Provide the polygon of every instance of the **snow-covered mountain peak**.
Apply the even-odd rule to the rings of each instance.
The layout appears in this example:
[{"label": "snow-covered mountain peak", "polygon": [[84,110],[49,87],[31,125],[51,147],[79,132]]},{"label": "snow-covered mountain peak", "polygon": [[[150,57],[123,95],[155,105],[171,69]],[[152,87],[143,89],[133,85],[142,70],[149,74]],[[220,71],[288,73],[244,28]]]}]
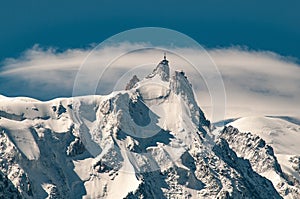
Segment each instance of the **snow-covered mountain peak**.
[{"label": "snow-covered mountain peak", "polygon": [[165,58],[167,57],[165,55],[164,58],[157,66],[153,71],[152,73],[148,75],[148,78],[151,78],[157,75],[160,76],[161,80],[165,81],[169,81],[170,75],[169,61]]},{"label": "snow-covered mountain peak", "polygon": [[[191,120],[191,122],[196,129],[210,128],[210,123],[205,117],[203,111],[199,107],[195,98],[194,92],[191,84],[183,71],[174,71],[174,74],[170,74],[170,69],[169,62],[165,57],[158,65],[150,75],[140,81],[135,83],[132,87],[131,92],[136,92],[140,96],[142,100],[160,119],[160,123],[165,130],[174,130],[174,126],[179,126],[182,122],[175,118],[183,118],[183,115],[188,118],[184,120],[187,121]],[[174,121],[178,121],[176,125],[172,125]],[[173,108],[177,106],[181,108]],[[173,115],[173,117],[167,116],[169,115]],[[132,78],[135,80],[137,78]],[[133,82],[132,80],[129,82]]]},{"label": "snow-covered mountain peak", "polygon": [[[135,75],[123,91],[117,91],[105,96],[87,96],[55,99],[47,102],[26,98],[12,98],[0,96],[0,189],[10,197],[38,198],[173,198],[296,198],[300,194],[299,182],[284,173],[285,169],[281,169],[281,162],[277,160],[276,151],[262,139],[249,133],[243,133],[232,127],[226,127],[218,132],[219,137],[215,140],[210,136],[211,126],[195,99],[193,88],[183,71],[176,71],[171,75],[168,61],[164,58],[150,75],[140,80]],[[293,157],[293,166],[299,166],[299,157]],[[293,132],[297,131],[299,127],[286,124]]]}]

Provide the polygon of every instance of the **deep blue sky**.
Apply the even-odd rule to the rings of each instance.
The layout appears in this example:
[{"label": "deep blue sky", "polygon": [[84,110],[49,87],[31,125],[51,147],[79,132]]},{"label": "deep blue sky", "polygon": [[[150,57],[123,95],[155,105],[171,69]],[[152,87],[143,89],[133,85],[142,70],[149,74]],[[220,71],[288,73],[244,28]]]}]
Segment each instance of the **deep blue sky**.
[{"label": "deep blue sky", "polygon": [[209,48],[226,47],[233,45],[243,45],[255,50],[270,50],[285,56],[291,56],[300,59],[300,0],[280,1],[243,1],[239,0],[233,1],[217,1],[213,0],[201,1],[167,1],[119,1],[73,0],[67,1],[57,0],[39,1],[29,0],[23,1],[3,0],[0,6],[0,60],[9,57],[17,57],[20,53],[36,44],[43,46],[53,46],[61,49],[86,47],[91,43],[98,43],[115,34],[128,29],[149,26],[169,28],[182,32],[195,39],[201,44]]}]

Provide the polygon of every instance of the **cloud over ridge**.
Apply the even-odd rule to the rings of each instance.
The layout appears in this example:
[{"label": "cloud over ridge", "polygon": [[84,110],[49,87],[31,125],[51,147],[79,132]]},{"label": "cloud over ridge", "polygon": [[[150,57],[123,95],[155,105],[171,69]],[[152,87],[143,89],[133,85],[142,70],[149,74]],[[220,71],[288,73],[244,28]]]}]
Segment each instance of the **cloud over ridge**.
[{"label": "cloud over ridge", "polygon": [[[251,113],[290,115],[300,115],[299,111],[300,91],[300,66],[290,59],[281,56],[273,52],[263,51],[253,51],[238,47],[207,49],[208,53],[217,66],[222,76],[225,86],[227,98],[227,117],[233,117],[242,113],[246,115]],[[78,71],[86,58],[92,49],[69,49],[60,53],[53,48],[44,49],[36,45],[32,48],[27,50],[18,58],[10,58],[3,61],[0,67],[0,94],[11,96],[25,95],[44,100],[62,96],[71,96],[75,78]],[[161,52],[148,50],[150,51],[141,51],[126,57],[121,60],[114,63],[113,69],[106,78],[104,83],[105,87],[113,86],[118,79],[124,73],[130,71],[131,68],[135,66],[136,58],[142,60],[149,65],[154,64],[162,58]],[[105,66],[107,60],[118,56],[126,50],[130,51],[134,47],[138,46],[142,48],[143,44],[123,43],[118,45],[110,46],[96,50],[95,54],[98,54],[101,59],[89,60],[90,65],[86,77],[87,87],[89,84],[89,77],[95,76],[95,71],[102,70]],[[193,84],[200,84],[194,72],[187,67],[186,63],[174,56],[170,55],[170,62],[186,71]],[[199,88],[197,95],[201,105],[209,113],[210,105],[209,94],[205,88]],[[197,50],[188,48],[180,48],[179,51],[190,56],[208,56]],[[144,70],[145,74],[152,70],[150,66],[141,69]]]}]

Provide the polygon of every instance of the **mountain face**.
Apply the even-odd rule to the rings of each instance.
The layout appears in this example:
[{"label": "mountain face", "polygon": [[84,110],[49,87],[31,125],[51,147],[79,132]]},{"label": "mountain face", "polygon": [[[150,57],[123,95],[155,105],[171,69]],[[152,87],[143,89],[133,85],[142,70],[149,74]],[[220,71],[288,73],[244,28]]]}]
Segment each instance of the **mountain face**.
[{"label": "mountain face", "polygon": [[[241,132],[229,125],[221,129],[215,129],[206,118],[195,99],[192,87],[183,71],[175,71],[172,75],[167,60],[163,59],[151,74],[141,80],[135,76],[126,86],[126,90],[114,92],[106,96],[90,96],[56,99],[44,102],[28,98],[8,98],[0,95],[0,194],[0,198],[136,198],[296,198],[300,195],[299,182],[288,177],[283,171],[272,148],[262,139],[254,134]],[[211,136],[211,131],[217,131],[219,136],[215,137]]]}]

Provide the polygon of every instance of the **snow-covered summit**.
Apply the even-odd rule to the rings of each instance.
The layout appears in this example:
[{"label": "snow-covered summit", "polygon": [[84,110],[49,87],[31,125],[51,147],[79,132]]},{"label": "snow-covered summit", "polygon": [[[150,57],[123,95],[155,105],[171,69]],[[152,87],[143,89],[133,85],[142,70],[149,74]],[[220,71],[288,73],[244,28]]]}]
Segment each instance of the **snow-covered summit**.
[{"label": "snow-covered summit", "polygon": [[151,78],[156,75],[160,76],[160,78],[164,81],[169,81],[170,75],[169,61],[166,59],[166,55],[165,54],[164,58],[157,66],[153,71],[152,73],[148,75],[148,78]]},{"label": "snow-covered summit", "polygon": [[[12,190],[10,197],[37,198],[223,198],[293,198],[299,194],[298,181],[291,182],[282,170],[271,147],[250,133],[242,133],[232,127],[227,127],[220,131],[220,137],[214,140],[210,136],[211,126],[195,99],[192,86],[183,71],[176,71],[171,75],[168,61],[165,57],[152,73],[141,80],[135,77],[130,81],[126,90],[114,92],[105,96],[88,96],[56,99],[46,102],[25,98],[14,98],[0,97],[0,179],[8,180],[12,183],[0,183],[1,190]],[[256,165],[264,165],[263,169],[259,169]],[[235,143],[240,144],[239,148]]]}]

